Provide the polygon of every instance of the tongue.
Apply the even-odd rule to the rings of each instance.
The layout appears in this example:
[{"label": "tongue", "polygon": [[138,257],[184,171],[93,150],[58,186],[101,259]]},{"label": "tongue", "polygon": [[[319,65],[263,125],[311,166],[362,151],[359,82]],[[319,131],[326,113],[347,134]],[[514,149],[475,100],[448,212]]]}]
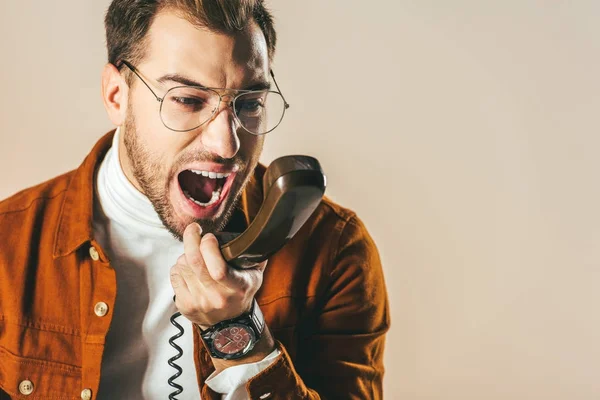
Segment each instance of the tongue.
[{"label": "tongue", "polygon": [[202,203],[207,203],[211,200],[213,191],[215,191],[217,187],[217,180],[202,176],[187,170],[179,174],[179,182],[182,190],[192,196],[196,200]]}]

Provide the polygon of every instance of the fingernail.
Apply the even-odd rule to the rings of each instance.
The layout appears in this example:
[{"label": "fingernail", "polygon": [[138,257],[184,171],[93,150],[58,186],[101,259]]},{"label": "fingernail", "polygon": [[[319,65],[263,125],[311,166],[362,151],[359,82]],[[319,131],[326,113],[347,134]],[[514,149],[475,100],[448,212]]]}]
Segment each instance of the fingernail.
[{"label": "fingernail", "polygon": [[201,225],[196,222],[194,223],[197,227],[197,231],[199,235],[203,235],[202,234],[203,231]]}]

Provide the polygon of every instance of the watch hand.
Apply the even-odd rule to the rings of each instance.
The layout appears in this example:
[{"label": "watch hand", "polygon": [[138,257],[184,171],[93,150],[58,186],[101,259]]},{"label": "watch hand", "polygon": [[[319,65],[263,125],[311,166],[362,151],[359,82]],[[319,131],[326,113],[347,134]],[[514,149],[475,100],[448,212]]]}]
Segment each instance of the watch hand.
[{"label": "watch hand", "polygon": [[232,343],[234,342],[231,341],[229,342],[222,347],[222,349],[224,349]]}]

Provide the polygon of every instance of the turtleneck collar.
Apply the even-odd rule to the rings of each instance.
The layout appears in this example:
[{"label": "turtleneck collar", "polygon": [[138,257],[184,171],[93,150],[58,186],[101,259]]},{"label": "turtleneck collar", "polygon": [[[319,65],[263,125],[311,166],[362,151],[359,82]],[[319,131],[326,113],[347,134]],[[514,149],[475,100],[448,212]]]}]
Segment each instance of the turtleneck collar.
[{"label": "turtleneck collar", "polygon": [[126,176],[121,166],[119,148],[120,129],[117,129],[113,137],[112,146],[106,155],[99,169],[97,177],[97,189],[99,201],[104,215],[108,219],[128,227],[130,229],[143,231],[148,234],[172,236],[164,226],[150,200],[133,185]]}]

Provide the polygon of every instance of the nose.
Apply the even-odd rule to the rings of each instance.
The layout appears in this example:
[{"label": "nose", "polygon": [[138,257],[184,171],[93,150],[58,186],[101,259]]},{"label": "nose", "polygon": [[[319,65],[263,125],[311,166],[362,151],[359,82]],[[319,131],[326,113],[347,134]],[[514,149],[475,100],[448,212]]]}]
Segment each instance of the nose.
[{"label": "nose", "polygon": [[221,157],[227,159],[231,159],[236,155],[240,148],[240,141],[237,133],[238,123],[234,115],[234,112],[229,102],[223,102],[212,118],[207,124],[201,136],[202,143],[204,148]]}]

